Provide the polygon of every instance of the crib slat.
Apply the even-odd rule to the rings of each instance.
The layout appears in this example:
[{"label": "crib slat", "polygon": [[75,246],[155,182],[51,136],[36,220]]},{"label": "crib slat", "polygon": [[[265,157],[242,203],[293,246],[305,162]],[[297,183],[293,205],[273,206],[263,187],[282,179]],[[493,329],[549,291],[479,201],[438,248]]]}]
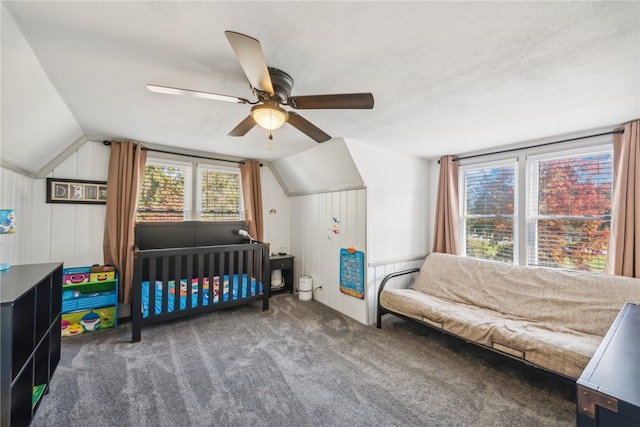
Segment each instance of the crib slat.
[{"label": "crib slat", "polygon": [[174,302],[173,309],[174,313],[180,310],[180,303],[181,283],[182,273],[181,275],[182,260],[182,256],[178,255],[173,257],[174,261],[174,296],[173,294]]},{"label": "crib slat", "polygon": [[162,277],[161,302],[161,309],[160,313],[166,313],[168,305],[168,293],[169,271],[169,258],[165,256],[161,258]]},{"label": "crib slat", "polygon": [[218,280],[220,283],[219,287],[220,287],[218,294],[220,297],[218,300],[219,303],[224,303],[224,295],[226,292],[224,288],[224,274],[225,276],[224,265],[225,254],[224,252],[220,252],[220,258],[218,258]]},{"label": "crib slat", "polygon": [[156,286],[156,272],[157,274],[156,265],[156,258],[150,258],[149,261],[149,280],[148,278],[149,294],[148,312],[148,316],[152,316],[157,314],[155,302],[156,298],[156,294],[155,290]]},{"label": "crib slat", "polygon": [[251,277],[254,277],[255,260],[255,256],[256,250],[252,249],[247,251],[248,258],[247,261],[247,273],[248,279],[250,282]]},{"label": "crib slat", "polygon": [[209,255],[209,290],[207,291],[209,294],[209,304],[214,304],[216,295],[215,290],[215,253],[211,252]]},{"label": "crib slat", "polygon": [[228,273],[226,272],[228,276],[229,287],[228,292],[228,297],[227,301],[230,302],[234,299],[233,288],[233,272],[235,256],[234,256],[236,252],[232,251],[229,252],[229,256],[228,269],[229,269]]},{"label": "crib slat", "polygon": [[192,282],[193,274],[193,255],[190,254],[186,256],[187,263],[186,280],[186,309],[192,308],[192,286],[193,280]]},{"label": "crib slat", "polygon": [[203,296],[205,291],[204,284],[205,281],[203,276],[204,264],[204,254],[200,252],[197,256],[198,274],[198,281],[197,305],[200,308],[203,304]]},{"label": "crib slat", "polygon": [[243,273],[244,265],[244,257],[245,251],[241,250],[237,251],[238,257],[237,280],[237,294],[235,299],[243,299],[243,294],[248,295],[248,293],[243,293],[244,287],[243,280],[242,280],[244,272]]},{"label": "crib slat", "polygon": [[[251,286],[252,277],[253,278],[257,277],[256,276],[255,272],[256,268],[256,257],[257,249],[253,249],[249,252],[250,256],[250,259],[248,263],[249,269],[247,273],[248,278],[247,279],[249,283],[249,286]],[[254,295],[259,294],[259,288],[257,282],[256,283],[255,291],[251,294]]]}]

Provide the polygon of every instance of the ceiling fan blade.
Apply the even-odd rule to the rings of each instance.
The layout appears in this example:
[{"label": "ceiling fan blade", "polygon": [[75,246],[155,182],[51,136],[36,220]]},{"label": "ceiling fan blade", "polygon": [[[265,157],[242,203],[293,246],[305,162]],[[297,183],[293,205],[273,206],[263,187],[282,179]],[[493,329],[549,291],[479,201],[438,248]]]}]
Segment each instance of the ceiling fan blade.
[{"label": "ceiling fan blade", "polygon": [[331,139],[331,136],[327,134],[323,131],[305,119],[301,116],[294,112],[289,112],[288,124],[290,124],[317,142],[319,143],[327,141]]},{"label": "ceiling fan blade", "polygon": [[372,93],[355,93],[351,94],[312,95],[306,96],[299,96],[289,97],[287,103],[292,107],[296,109],[372,109],[374,105],[374,99]]},{"label": "ceiling fan blade", "polygon": [[244,136],[248,132],[257,124],[251,115],[249,115],[242,121],[232,130],[228,134],[228,136]]},{"label": "ceiling fan blade", "polygon": [[251,85],[253,87],[263,92],[273,94],[274,90],[262,49],[259,41],[249,36],[239,33],[231,31],[225,31],[225,34],[239,62]]},{"label": "ceiling fan blade", "polygon": [[216,100],[243,104],[250,103],[247,99],[224,95],[210,93],[176,88],[154,85],[148,84],[147,87],[150,91],[158,93],[176,95],[184,95],[199,98]]}]

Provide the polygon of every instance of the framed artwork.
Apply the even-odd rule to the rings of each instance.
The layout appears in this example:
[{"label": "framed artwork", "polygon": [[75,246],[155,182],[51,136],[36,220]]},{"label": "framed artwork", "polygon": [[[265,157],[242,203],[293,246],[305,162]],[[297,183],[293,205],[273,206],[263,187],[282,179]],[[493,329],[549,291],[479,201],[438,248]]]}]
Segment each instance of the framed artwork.
[{"label": "framed artwork", "polygon": [[100,204],[106,204],[106,197],[107,185],[106,181],[95,181],[51,178],[47,178],[46,199],[46,203],[77,203]]}]

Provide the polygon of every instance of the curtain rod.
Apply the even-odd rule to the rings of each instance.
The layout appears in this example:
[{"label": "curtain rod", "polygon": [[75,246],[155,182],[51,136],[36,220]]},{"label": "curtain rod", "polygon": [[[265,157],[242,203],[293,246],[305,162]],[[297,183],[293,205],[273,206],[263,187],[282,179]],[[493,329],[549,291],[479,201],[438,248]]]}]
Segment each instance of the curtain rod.
[{"label": "curtain rod", "polygon": [[[519,151],[526,149],[543,147],[560,143],[570,142],[579,140],[592,138],[614,134],[623,134],[625,129],[618,129],[613,131],[596,134],[589,135],[573,138],[556,141],[545,143],[524,147],[515,148],[497,151],[481,154],[471,155],[453,158],[452,161],[457,161],[467,159],[480,157],[497,154],[501,154],[510,152]],[[440,160],[438,160],[438,164],[440,164]]]},{"label": "curtain rod", "polygon": [[[194,158],[204,159],[217,161],[233,163],[240,164],[246,164],[246,161],[239,161],[224,159],[210,157],[197,155],[180,153],[164,150],[143,147],[142,150],[150,151],[155,152],[166,154],[176,155]],[[107,146],[111,145],[111,141],[103,141],[103,144]],[[262,163],[259,165],[262,166]]]}]

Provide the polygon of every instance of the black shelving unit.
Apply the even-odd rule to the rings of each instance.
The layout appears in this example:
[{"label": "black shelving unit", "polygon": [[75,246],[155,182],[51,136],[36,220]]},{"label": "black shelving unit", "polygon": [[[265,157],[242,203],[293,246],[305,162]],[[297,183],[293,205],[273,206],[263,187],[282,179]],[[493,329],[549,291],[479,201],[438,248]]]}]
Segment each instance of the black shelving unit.
[{"label": "black shelving unit", "polygon": [[61,339],[62,263],[49,263],[45,264],[15,265],[0,274],[0,427],[29,426],[43,396],[47,393],[51,378],[60,360]]}]

